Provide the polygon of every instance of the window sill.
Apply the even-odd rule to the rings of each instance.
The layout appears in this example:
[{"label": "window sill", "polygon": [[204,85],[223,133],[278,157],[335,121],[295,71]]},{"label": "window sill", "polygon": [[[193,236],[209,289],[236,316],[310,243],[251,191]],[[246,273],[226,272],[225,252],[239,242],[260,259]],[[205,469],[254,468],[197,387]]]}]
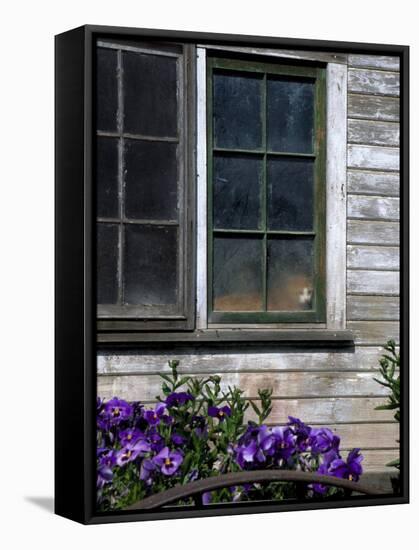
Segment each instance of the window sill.
[{"label": "window sill", "polygon": [[189,332],[157,332],[129,333],[125,332],[115,333],[98,333],[97,338],[98,344],[133,344],[137,345],[162,344],[171,344],[175,343],[197,345],[214,345],[237,344],[246,345],[263,344],[290,345],[294,344],[310,346],[322,346],[326,345],[341,346],[354,346],[354,337],[352,332],[348,330],[303,329],[287,330],[266,330],[256,329],[252,330],[238,329],[208,329]]}]

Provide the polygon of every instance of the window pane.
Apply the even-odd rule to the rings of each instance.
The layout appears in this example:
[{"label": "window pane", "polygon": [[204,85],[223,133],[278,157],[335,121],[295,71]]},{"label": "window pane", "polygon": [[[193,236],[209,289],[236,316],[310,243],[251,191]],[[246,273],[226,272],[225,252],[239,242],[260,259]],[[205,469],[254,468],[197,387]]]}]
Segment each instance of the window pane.
[{"label": "window pane", "polygon": [[311,159],[285,158],[272,158],[268,159],[267,170],[268,217],[268,227],[273,230],[308,231],[313,230],[313,172],[314,164]]},{"label": "window pane", "polygon": [[151,306],[177,304],[177,260],[178,240],[176,227],[153,227],[133,224],[125,226],[124,273],[124,303],[131,305]]},{"label": "window pane", "polygon": [[262,239],[234,238],[222,238],[214,238],[213,287],[213,310],[218,311],[260,311],[262,307]]},{"label": "window pane", "polygon": [[268,150],[302,153],[311,153],[313,149],[314,101],[314,82],[310,82],[286,78],[270,78],[267,83],[267,116]]},{"label": "window pane", "polygon": [[124,169],[125,191],[125,214],[127,218],[137,219],[177,220],[177,173],[176,144],[164,142],[151,142],[135,140],[125,140],[125,159]]},{"label": "window pane", "polygon": [[214,157],[214,189],[213,193],[214,227],[227,229],[231,228],[252,229],[260,228],[261,220],[261,201],[262,159],[246,156],[227,156],[223,155]]},{"label": "window pane", "polygon": [[118,217],[119,213],[118,194],[118,139],[110,138],[105,138],[97,137],[96,171],[97,199],[97,215],[100,217]]},{"label": "window pane", "polygon": [[98,304],[113,304],[117,303],[118,297],[117,273],[118,271],[118,250],[119,246],[118,231],[118,225],[114,224],[107,224],[99,223],[97,226],[97,300]]},{"label": "window pane", "polygon": [[177,58],[129,52],[123,52],[123,87],[124,109],[124,132],[143,135],[161,137],[177,137]]},{"label": "window pane", "polygon": [[115,50],[98,48],[97,51],[97,72],[96,93],[97,97],[96,104],[97,129],[104,131],[117,131],[117,125],[118,95],[117,72],[117,54]]},{"label": "window pane", "polygon": [[251,76],[240,73],[240,75],[214,74],[213,83],[214,105],[213,109],[214,123],[214,141],[216,147],[225,148],[252,149],[260,148],[262,144],[262,121],[261,114],[262,76]]},{"label": "window pane", "polygon": [[304,238],[288,239],[273,238],[268,241],[268,280],[267,284],[268,296],[268,310],[275,311],[299,311],[312,309],[313,289],[313,240]]}]

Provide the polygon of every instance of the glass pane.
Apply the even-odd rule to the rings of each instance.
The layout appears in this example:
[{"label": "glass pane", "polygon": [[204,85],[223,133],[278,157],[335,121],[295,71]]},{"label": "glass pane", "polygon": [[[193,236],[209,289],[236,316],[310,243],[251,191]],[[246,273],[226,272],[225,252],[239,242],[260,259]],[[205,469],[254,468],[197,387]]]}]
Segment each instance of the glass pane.
[{"label": "glass pane", "polygon": [[312,309],[313,305],[313,240],[300,238],[294,239],[278,239],[268,240],[268,280],[267,284],[268,298],[268,311],[299,311]]},{"label": "glass pane", "polygon": [[268,159],[267,168],[268,221],[268,227],[273,230],[308,231],[313,230],[313,174],[314,164],[311,159],[285,158],[272,158]]},{"label": "glass pane", "polygon": [[262,146],[262,128],[261,109],[262,87],[262,76],[255,75],[237,74],[217,74],[213,75],[213,94],[214,140],[215,146],[221,148],[256,149]]},{"label": "glass pane", "polygon": [[151,306],[177,304],[177,252],[178,248],[177,227],[153,227],[133,224],[125,226],[124,269],[124,303],[131,305]]},{"label": "glass pane", "polygon": [[107,224],[99,223],[97,226],[97,300],[98,304],[115,304],[118,300],[118,285],[117,281],[118,265],[118,252],[119,246],[118,229],[118,225],[114,224]]},{"label": "glass pane", "polygon": [[125,216],[132,219],[177,220],[177,166],[176,153],[177,147],[175,143],[132,140],[125,140],[124,176],[125,188]]},{"label": "glass pane", "polygon": [[161,137],[177,137],[177,59],[172,57],[124,52],[122,61],[123,69],[124,126],[124,132],[143,135]]},{"label": "glass pane", "polygon": [[314,103],[314,82],[285,78],[270,78],[267,82],[267,116],[268,150],[304,153],[311,153],[313,149]]},{"label": "glass pane", "polygon": [[213,287],[213,311],[260,311],[262,307],[262,239],[234,238],[222,238],[214,238]]},{"label": "glass pane", "polygon": [[104,131],[117,131],[118,94],[117,73],[117,52],[111,49],[97,48],[97,72],[96,93],[97,97],[96,102],[97,129]]},{"label": "glass pane", "polygon": [[110,138],[105,138],[97,137],[97,144],[96,169],[97,197],[97,215],[100,217],[118,217],[119,213],[118,194],[118,139]]},{"label": "glass pane", "polygon": [[262,159],[246,156],[223,156],[214,156],[214,189],[213,193],[214,227],[227,229],[231,228],[252,229],[260,228],[261,220],[261,201]]}]

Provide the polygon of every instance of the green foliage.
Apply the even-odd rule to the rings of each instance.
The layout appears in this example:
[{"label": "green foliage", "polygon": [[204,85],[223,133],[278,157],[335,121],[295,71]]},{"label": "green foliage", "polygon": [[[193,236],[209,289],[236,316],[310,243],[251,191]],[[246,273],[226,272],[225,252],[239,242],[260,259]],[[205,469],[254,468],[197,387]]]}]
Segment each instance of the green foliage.
[{"label": "green foliage", "polygon": [[[395,410],[394,419],[398,422],[400,422],[400,355],[396,351],[396,345],[394,340],[389,340],[384,348],[387,353],[384,354],[380,360],[380,372],[382,379],[373,378],[379,383],[390,390],[387,403],[376,407],[376,410]],[[386,465],[400,469],[400,460],[396,459]]]}]

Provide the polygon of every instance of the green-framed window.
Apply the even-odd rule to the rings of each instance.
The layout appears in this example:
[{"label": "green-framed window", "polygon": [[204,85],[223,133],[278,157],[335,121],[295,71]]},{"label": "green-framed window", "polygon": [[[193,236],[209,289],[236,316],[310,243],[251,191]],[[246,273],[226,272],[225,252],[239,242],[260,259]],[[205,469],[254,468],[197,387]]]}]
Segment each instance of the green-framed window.
[{"label": "green-framed window", "polygon": [[325,67],[310,65],[290,65],[208,56],[207,63],[208,244],[208,319],[210,323],[233,323],[323,322],[325,318],[325,183],[326,110]]}]

